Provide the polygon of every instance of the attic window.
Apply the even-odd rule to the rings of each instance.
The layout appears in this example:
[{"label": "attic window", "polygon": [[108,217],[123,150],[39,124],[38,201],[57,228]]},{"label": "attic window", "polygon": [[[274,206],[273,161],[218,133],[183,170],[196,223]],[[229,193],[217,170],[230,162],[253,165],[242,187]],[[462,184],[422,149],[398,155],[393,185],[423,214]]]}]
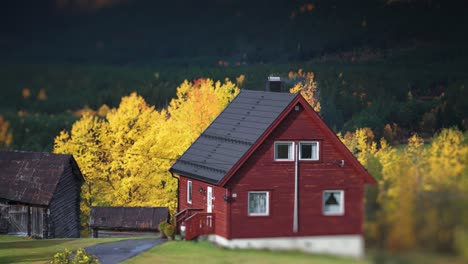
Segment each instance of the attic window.
[{"label": "attic window", "polygon": [[313,142],[300,142],[299,145],[300,146],[299,150],[300,154],[299,153],[300,159],[301,160],[319,160],[319,142],[315,141],[311,141]]},{"label": "attic window", "polygon": [[108,220],[104,217],[102,217],[100,218],[101,222],[105,222]]},{"label": "attic window", "polygon": [[290,161],[294,160],[294,154],[293,156],[294,151],[293,142],[275,142],[274,157],[275,160],[278,161]]},{"label": "attic window", "polygon": [[344,191],[342,190],[327,190],[323,192],[323,214],[326,215],[343,215],[344,213]]}]

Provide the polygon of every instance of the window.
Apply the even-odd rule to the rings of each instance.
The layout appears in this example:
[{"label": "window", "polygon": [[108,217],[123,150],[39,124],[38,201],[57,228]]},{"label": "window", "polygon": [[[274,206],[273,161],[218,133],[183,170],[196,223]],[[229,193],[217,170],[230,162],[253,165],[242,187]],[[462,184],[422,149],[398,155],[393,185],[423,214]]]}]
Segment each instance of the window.
[{"label": "window", "polygon": [[251,216],[265,216],[269,215],[269,192],[263,191],[253,191],[248,193],[248,215]]},{"label": "window", "polygon": [[275,160],[294,160],[293,147],[293,142],[275,142]]},{"label": "window", "polygon": [[192,202],[192,181],[188,181],[187,184],[187,202],[191,204]]},{"label": "window", "polygon": [[344,213],[344,191],[340,190],[328,190],[323,192],[323,211],[324,215],[343,215]]},{"label": "window", "polygon": [[319,160],[319,143],[316,141],[312,141],[314,142],[301,142],[299,143],[300,149],[299,147],[300,155],[300,160]]}]

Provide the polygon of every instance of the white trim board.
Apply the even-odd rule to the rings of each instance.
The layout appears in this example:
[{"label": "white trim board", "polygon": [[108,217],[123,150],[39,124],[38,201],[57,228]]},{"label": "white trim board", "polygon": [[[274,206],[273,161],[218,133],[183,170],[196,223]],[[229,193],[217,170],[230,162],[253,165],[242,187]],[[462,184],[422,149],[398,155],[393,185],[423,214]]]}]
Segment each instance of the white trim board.
[{"label": "white trim board", "polygon": [[341,235],[319,236],[295,237],[260,238],[240,239],[234,239],[230,240],[218,235],[209,235],[207,240],[221,246],[232,249],[259,249],[282,250],[298,250],[310,253],[315,253],[333,255],[360,258],[364,257],[364,238],[360,235]]}]

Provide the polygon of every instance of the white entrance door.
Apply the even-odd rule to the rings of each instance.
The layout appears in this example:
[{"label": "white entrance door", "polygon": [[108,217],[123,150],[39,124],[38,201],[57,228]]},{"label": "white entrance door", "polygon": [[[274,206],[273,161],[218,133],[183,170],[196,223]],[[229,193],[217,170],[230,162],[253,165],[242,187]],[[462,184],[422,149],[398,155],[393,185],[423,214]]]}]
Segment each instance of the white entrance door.
[{"label": "white entrance door", "polygon": [[213,194],[212,187],[207,187],[207,213],[212,213],[212,206]]}]

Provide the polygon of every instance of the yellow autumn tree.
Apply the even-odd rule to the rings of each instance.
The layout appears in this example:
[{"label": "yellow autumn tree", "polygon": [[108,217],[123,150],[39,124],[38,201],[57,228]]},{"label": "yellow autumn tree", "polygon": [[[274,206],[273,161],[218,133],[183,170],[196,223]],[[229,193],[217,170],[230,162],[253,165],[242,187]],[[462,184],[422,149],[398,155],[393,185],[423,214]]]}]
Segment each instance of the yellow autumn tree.
[{"label": "yellow autumn tree", "polygon": [[104,168],[107,161],[108,152],[103,149],[101,138],[103,122],[94,116],[87,114],[83,115],[81,119],[74,123],[70,132],[63,131],[54,139],[54,153],[61,153],[72,154],[79,165],[85,181],[82,187],[81,198],[81,212],[82,210],[81,221],[83,226],[87,227],[91,206],[103,204],[103,199],[109,191],[110,180]]},{"label": "yellow autumn tree", "polygon": [[47,100],[47,94],[45,90],[46,89],[41,88],[43,89],[40,89],[38,95],[37,94],[37,98],[39,101],[43,101]]},{"label": "yellow autumn tree", "polygon": [[[468,151],[467,136],[457,129],[444,129],[434,136],[433,140],[425,149],[423,153],[424,159],[424,164],[421,175],[421,192],[425,199],[421,207],[425,214],[420,217],[420,236],[422,241],[426,241],[427,246],[434,250],[453,251],[454,244],[459,243],[457,240],[457,233],[461,234],[465,234],[465,239],[468,239],[468,202],[466,194],[468,190]],[[466,241],[462,248],[467,248],[468,244]]]},{"label": "yellow autumn tree", "polygon": [[0,149],[2,149],[8,147],[12,142],[13,137],[11,132],[10,129],[10,124],[4,117],[0,115]]},{"label": "yellow autumn tree", "polygon": [[177,182],[170,174],[168,170],[173,163],[190,145],[235,96],[240,91],[233,83],[227,80],[223,83],[207,79],[200,79],[193,82],[186,81],[177,88],[177,97],[171,101],[168,109],[157,111],[154,107],[147,104],[143,98],[135,93],[123,97],[118,108],[106,110],[104,119],[88,112],[74,124],[70,133],[65,131],[56,137],[54,151],[58,153],[70,153],[74,155],[86,179],[86,183],[83,189],[83,211],[89,215],[89,207],[100,205],[129,206],[168,206],[173,214],[176,208]]},{"label": "yellow autumn tree", "polygon": [[[177,89],[177,97],[171,101],[167,110],[165,109],[160,112],[160,117],[169,117],[158,124],[154,122],[149,132],[134,145],[134,152],[141,153],[146,153],[147,160],[139,166],[135,166],[136,168],[147,167],[153,168],[152,176],[158,175],[159,179],[154,179],[149,181],[155,184],[148,194],[153,204],[166,204],[174,213],[176,206],[177,183],[172,177],[168,171],[173,162],[183,154],[183,153],[192,143],[207,127],[233,98],[236,96],[239,90],[233,83],[227,80],[223,83],[214,81],[209,79],[199,79],[193,82],[184,81]],[[132,162],[133,165],[138,164],[138,162]]]},{"label": "yellow autumn tree", "polygon": [[426,171],[425,188],[429,190],[441,185],[449,187],[453,187],[452,184],[457,184],[457,181],[463,178],[465,172],[466,164],[468,161],[468,147],[466,147],[465,137],[461,131],[454,129],[444,129],[439,133],[431,143],[430,147],[427,151],[428,166]]},{"label": "yellow autumn tree", "polygon": [[176,122],[185,127],[184,133],[195,135],[199,135],[224,108],[228,102],[232,100],[239,91],[235,84],[228,80],[223,83],[219,81],[215,82],[210,79],[198,79],[192,83],[185,80],[177,89],[177,98],[171,101],[168,108],[168,111],[172,121]]},{"label": "yellow autumn tree", "polygon": [[420,191],[422,162],[423,142],[422,138],[415,134],[408,139],[408,144],[404,152],[398,152],[380,153],[380,158],[384,160],[382,172],[383,177],[382,186],[382,192],[380,198],[388,226],[388,236],[386,241],[388,248],[393,250],[410,249],[415,248],[417,242],[416,229],[416,197]]},{"label": "yellow autumn tree", "polygon": [[317,113],[321,111],[321,106],[320,102],[318,98],[318,93],[317,84],[315,81],[315,76],[313,72],[309,72],[305,73],[300,69],[297,74],[289,74],[289,78],[296,79],[300,78],[300,81],[295,84],[290,90],[290,93],[301,93],[301,94]]},{"label": "yellow autumn tree", "polygon": [[359,129],[352,133],[347,132],[344,136],[338,135],[345,144],[374,177],[378,184],[370,190],[377,190],[377,195],[368,190],[366,197],[366,203],[372,206],[367,210],[370,215],[366,223],[367,238],[391,250],[405,250],[419,248],[449,252],[457,250],[462,254],[468,255],[465,249],[468,244],[468,204],[466,197],[468,186],[468,136],[457,129],[444,129],[432,138],[431,143],[425,144],[423,139],[417,135],[411,136],[408,140],[408,144],[395,147],[391,146],[382,138],[378,147],[372,134],[364,129]]},{"label": "yellow autumn tree", "polygon": [[112,191],[105,199],[109,203],[116,205],[123,206],[131,204],[135,201],[142,201],[144,198],[145,186],[142,186],[148,176],[144,168],[135,168],[133,165],[134,160],[140,160],[145,159],[145,153],[136,152],[132,149],[135,143],[148,133],[153,123],[159,123],[160,119],[159,113],[152,107],[147,104],[143,98],[135,93],[123,98],[118,108],[110,110],[107,114],[102,129],[103,133],[101,138],[104,149],[108,150],[108,161],[106,169]]}]

